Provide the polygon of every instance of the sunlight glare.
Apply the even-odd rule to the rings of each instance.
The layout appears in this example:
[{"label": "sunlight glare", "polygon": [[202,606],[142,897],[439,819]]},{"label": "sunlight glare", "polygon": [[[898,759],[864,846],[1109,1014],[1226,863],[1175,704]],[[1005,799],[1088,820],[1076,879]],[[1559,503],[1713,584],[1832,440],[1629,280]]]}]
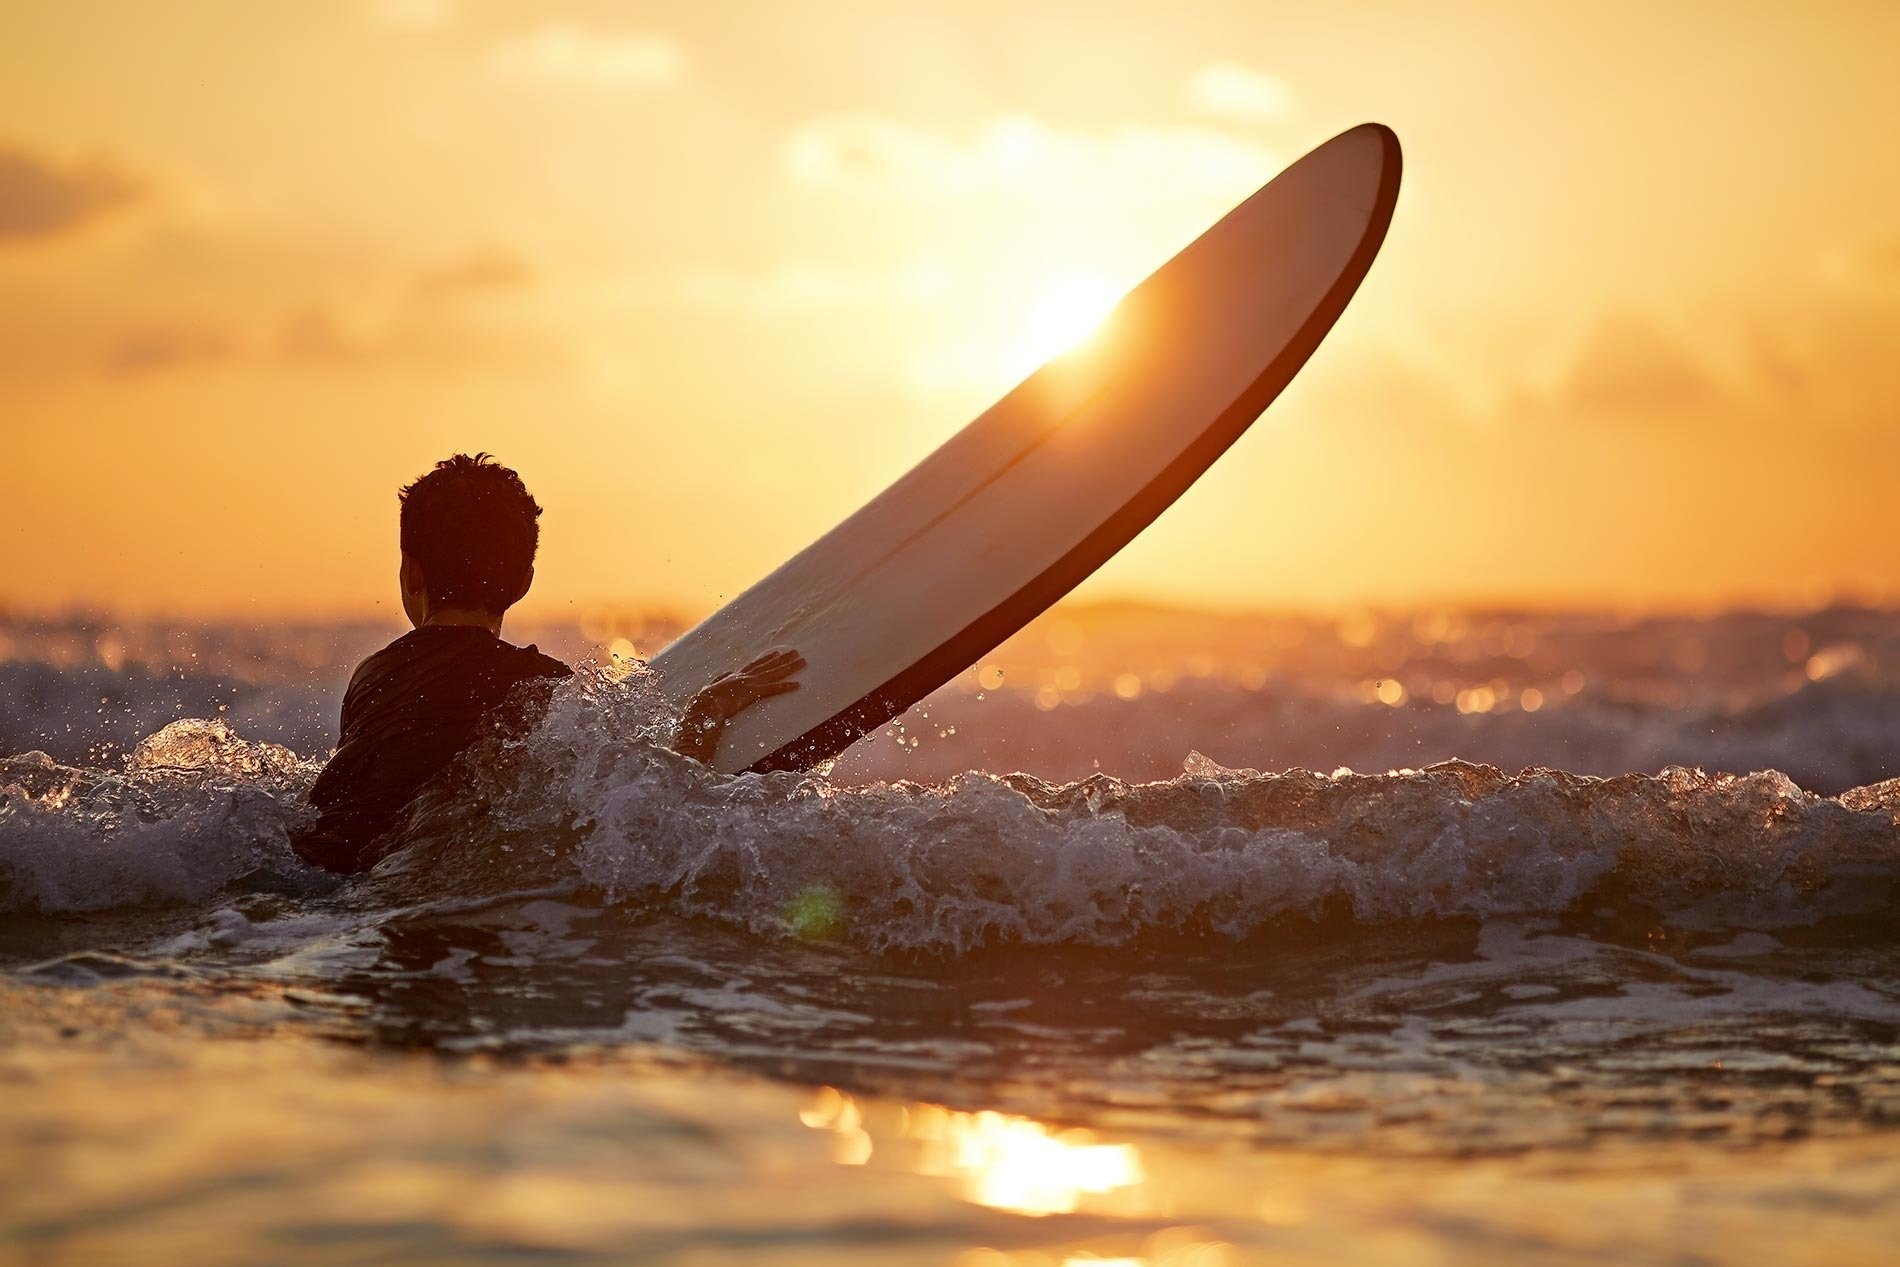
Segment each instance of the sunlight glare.
[{"label": "sunlight glare", "polygon": [[1119,293],[1105,281],[1096,276],[1075,276],[1063,280],[1047,288],[1032,308],[1022,346],[1024,360],[1029,368],[1034,368],[1087,340],[1102,327],[1120,299]]},{"label": "sunlight glare", "polygon": [[1139,1184],[1145,1176],[1133,1145],[1099,1143],[1090,1132],[1077,1129],[1057,1131],[1029,1118],[992,1111],[968,1113],[920,1103],[910,1107],[906,1134],[925,1145],[919,1172],[961,1177],[968,1199],[988,1207],[1036,1216],[1076,1211],[1084,1194],[1101,1194]]},{"label": "sunlight glare", "polygon": [[[1087,1198],[1135,1191],[1147,1178],[1137,1150],[1133,1144],[1100,1142],[1092,1132],[1080,1128],[1056,1129],[1028,1117],[994,1111],[966,1112],[927,1102],[913,1102],[897,1109],[894,1132],[917,1147],[910,1164],[916,1173],[959,1180],[966,1199],[989,1208],[1036,1216],[1075,1212]],[[875,1151],[868,1127],[869,1115],[854,1097],[834,1087],[822,1087],[798,1117],[806,1127],[832,1135],[834,1160],[845,1165],[864,1165]]]}]

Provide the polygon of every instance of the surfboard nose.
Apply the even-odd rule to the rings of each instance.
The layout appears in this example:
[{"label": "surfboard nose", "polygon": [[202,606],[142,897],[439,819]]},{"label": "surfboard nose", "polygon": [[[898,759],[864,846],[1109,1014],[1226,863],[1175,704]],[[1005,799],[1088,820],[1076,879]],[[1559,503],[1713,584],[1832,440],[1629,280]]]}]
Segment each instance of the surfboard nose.
[{"label": "surfboard nose", "polygon": [[1369,134],[1377,138],[1384,152],[1385,159],[1394,171],[1395,176],[1403,161],[1403,150],[1396,132],[1390,127],[1382,123],[1374,122],[1366,122],[1350,130],[1350,133]]},{"label": "surfboard nose", "polygon": [[1374,121],[1367,121],[1342,132],[1309,153],[1306,157],[1311,158],[1339,146],[1378,149],[1382,166],[1390,169],[1390,175],[1395,182],[1403,161],[1402,146],[1396,133],[1390,126]]}]

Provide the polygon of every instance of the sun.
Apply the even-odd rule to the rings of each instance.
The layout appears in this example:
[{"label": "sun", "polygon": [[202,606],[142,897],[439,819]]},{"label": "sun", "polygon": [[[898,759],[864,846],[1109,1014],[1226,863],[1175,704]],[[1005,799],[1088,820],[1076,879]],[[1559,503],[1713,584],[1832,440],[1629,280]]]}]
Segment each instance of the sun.
[{"label": "sun", "polygon": [[1102,327],[1120,299],[1118,291],[1106,281],[1094,276],[1078,276],[1063,279],[1044,290],[1031,309],[1021,346],[1024,361],[1030,369],[1038,366],[1085,341]]}]

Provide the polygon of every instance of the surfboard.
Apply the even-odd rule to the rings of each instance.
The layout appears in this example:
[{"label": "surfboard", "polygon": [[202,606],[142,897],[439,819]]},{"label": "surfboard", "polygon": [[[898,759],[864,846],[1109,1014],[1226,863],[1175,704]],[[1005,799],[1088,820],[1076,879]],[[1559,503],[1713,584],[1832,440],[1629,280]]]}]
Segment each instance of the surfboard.
[{"label": "surfboard", "polygon": [[713,765],[727,772],[802,769],[832,757],[964,670],[1086,578],[1165,510],[1244,432],[1303,366],[1355,294],[1384,238],[1396,201],[1402,161],[1397,137],[1385,126],[1365,123],[1317,147],[1253,194],[1123,297],[1098,334],[1048,362],[866,505],[672,643],[651,661],[666,695],[681,703],[718,675],[779,644],[795,647],[807,658],[799,690],[765,700],[737,716],[720,740]]}]

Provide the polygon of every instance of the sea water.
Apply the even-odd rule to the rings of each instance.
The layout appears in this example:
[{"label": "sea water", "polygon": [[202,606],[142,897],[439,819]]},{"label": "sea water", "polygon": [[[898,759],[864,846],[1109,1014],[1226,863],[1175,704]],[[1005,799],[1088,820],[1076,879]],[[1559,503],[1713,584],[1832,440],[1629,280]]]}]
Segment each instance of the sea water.
[{"label": "sea water", "polygon": [[347,883],[301,865],[287,845],[329,742],[340,677],[389,630],[338,625],[285,630],[17,618],[5,624],[0,727],[0,1261],[234,1263],[684,1262],[1029,1264],[1889,1262],[1900,1229],[1900,779],[1900,615],[1856,608],[1647,620],[1503,613],[1225,617],[1111,608],[1058,611],[824,772],[722,778],[653,744],[672,723],[631,651],[658,634],[612,617],[537,632],[545,649],[591,661],[532,734],[494,741],[414,809],[403,852]]}]

